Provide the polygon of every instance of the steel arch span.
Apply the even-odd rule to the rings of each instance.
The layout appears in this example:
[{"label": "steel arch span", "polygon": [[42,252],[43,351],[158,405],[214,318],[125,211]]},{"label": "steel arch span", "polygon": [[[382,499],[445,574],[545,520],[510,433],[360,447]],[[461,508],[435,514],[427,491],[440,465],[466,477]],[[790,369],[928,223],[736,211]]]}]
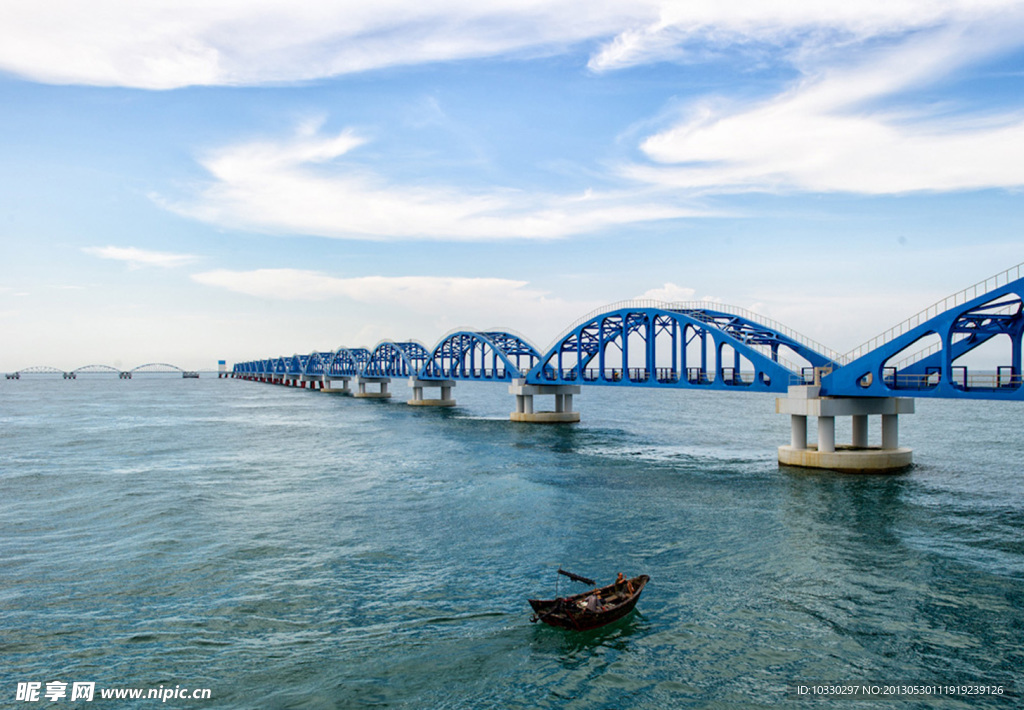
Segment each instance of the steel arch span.
[{"label": "steel arch span", "polygon": [[325,367],[325,375],[329,377],[353,377],[358,376],[369,361],[371,356],[370,350],[363,348],[352,348],[340,347],[332,353]]},{"label": "steel arch span", "polygon": [[51,366],[45,365],[40,366],[33,366],[19,370],[8,375],[8,379],[16,379],[23,375],[62,375],[65,379],[74,374]]},{"label": "steel arch span", "polygon": [[447,335],[429,354],[419,374],[419,379],[509,382],[526,374],[541,357],[539,351],[522,337],[509,333],[497,331],[484,332],[458,331]]},{"label": "steel arch span", "polygon": [[132,373],[184,373],[185,370],[175,365],[167,363],[147,363],[135,367],[128,371]]},{"label": "steel arch span", "polygon": [[286,358],[282,357],[272,359],[271,367],[271,374],[286,376],[288,369],[288,363],[286,362]]},{"label": "steel arch span", "polygon": [[709,309],[672,309],[661,307],[627,307],[593,315],[560,338],[526,376],[528,384],[598,384],[602,385],[786,392],[792,379],[801,377],[798,366],[782,364],[779,348],[785,346],[805,359],[813,367],[826,366],[834,361],[785,334],[744,317]]},{"label": "steel arch span", "polygon": [[303,373],[302,374],[307,377],[321,377],[326,373],[329,362],[333,356],[333,352],[326,352],[314,351],[307,356]]},{"label": "steel arch span", "polygon": [[120,376],[123,371],[112,366],[100,364],[93,364],[76,368],[70,372],[77,374],[91,373],[100,374],[116,374]]},{"label": "steel arch span", "polygon": [[424,362],[428,359],[429,353],[423,345],[415,341],[399,342],[385,340],[378,344],[371,353],[369,361],[364,366],[360,376],[377,378],[386,377],[405,377],[416,376],[420,371]]},{"label": "steel arch span", "polygon": [[[1022,373],[1022,339],[1024,335],[1024,274],[1020,265],[941,301],[850,353],[847,363],[821,380],[822,396],[884,397],[901,396],[944,398],[1024,400]],[[986,346],[990,351],[994,346],[1002,363],[987,371],[973,371],[965,357]]]}]

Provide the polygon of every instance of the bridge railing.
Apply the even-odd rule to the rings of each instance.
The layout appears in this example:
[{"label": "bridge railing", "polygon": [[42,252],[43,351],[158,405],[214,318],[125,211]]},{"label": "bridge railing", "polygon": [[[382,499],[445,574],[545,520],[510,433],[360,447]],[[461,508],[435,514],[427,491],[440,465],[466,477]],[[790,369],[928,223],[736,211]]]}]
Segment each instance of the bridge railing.
[{"label": "bridge railing", "polygon": [[1024,263],[1021,263],[934,303],[901,323],[867,341],[846,354],[840,362],[846,364],[887,343],[944,312],[975,299],[995,289],[1020,279],[1024,273]]},{"label": "bridge railing", "polygon": [[[610,382],[627,382],[640,383],[653,381],[663,384],[675,384],[681,382],[684,376],[686,382],[692,385],[711,384],[714,380],[713,374],[699,367],[686,368],[685,374],[673,368],[656,368],[652,371],[647,368],[636,367],[634,368],[584,368],[581,372],[574,368],[564,368],[560,371],[561,379],[566,381],[595,382],[601,381]],[[723,368],[722,381],[730,385],[743,386],[752,384],[755,380],[755,373],[747,371],[736,371],[732,368]]]},{"label": "bridge railing", "polygon": [[[1014,372],[1011,366],[1001,366],[996,371],[978,372],[970,372],[967,366],[952,366],[949,384],[954,388],[965,391],[978,390],[988,390],[995,391],[1019,388],[1024,382],[1023,374]],[[925,374],[900,374],[895,367],[885,367],[882,374],[884,383],[891,389],[917,391],[934,389],[943,381],[942,369],[937,367],[929,368]]]},{"label": "bridge railing", "polygon": [[505,379],[508,375],[513,374],[518,376],[518,373],[512,373],[504,368],[438,368],[434,376],[449,378],[461,378],[466,377],[474,379],[500,380]]}]

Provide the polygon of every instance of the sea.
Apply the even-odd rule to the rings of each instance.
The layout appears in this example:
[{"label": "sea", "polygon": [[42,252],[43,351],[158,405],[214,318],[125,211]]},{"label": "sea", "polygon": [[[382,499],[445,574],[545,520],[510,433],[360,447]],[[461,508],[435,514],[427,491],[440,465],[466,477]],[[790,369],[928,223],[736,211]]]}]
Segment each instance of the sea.
[{"label": "sea", "polygon": [[[394,400],[370,401],[232,379],[84,376],[76,380],[42,377],[0,382],[0,708],[92,708],[117,707],[319,709],[348,708],[1020,708],[1024,675],[1024,404],[918,399],[916,413],[900,417],[901,444],[914,448],[915,466],[896,475],[854,475],[779,467],[776,448],[789,442],[789,417],[775,414],[774,397],[754,394],[589,387],[575,398],[580,424],[536,425],[510,422],[514,401],[504,384],[459,383],[454,409],[406,406],[405,382],[393,382]],[[574,594],[587,588],[556,573],[559,567],[609,584],[618,573],[651,576],[634,613],[607,627],[582,634],[532,622],[527,598]],[[871,441],[880,440],[880,422],[871,421]]]}]

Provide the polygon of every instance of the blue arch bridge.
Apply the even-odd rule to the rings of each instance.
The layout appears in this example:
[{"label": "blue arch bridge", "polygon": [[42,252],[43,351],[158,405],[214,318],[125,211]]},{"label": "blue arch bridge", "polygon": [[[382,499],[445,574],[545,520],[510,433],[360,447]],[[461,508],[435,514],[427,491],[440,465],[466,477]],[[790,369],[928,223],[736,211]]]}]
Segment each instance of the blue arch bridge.
[{"label": "blue arch bridge", "polygon": [[[631,387],[777,393],[776,412],[791,417],[791,442],[778,448],[780,464],[846,471],[892,471],[911,464],[912,450],[898,445],[899,415],[914,412],[914,397],[1023,401],[1022,352],[1024,275],[1021,264],[938,302],[850,352],[842,355],[781,325],[742,309],[706,302],[671,303],[632,301],[610,305],[575,322],[543,353],[516,332],[459,330],[448,334],[431,349],[416,341],[382,341],[373,348],[348,348],[235,363],[227,376],[362,398],[390,398],[389,383],[395,378],[407,379],[413,393],[407,404],[418,406],[454,406],[454,388],[461,381],[506,383],[516,402],[510,419],[520,422],[579,422],[580,414],[572,405],[584,386]],[[852,442],[836,444],[835,417],[851,417]],[[871,416],[881,417],[881,445],[868,445],[868,423]],[[554,408],[548,412],[535,409],[534,397],[554,396]],[[808,443],[808,418],[816,418],[817,443]],[[999,363],[984,370],[969,364],[977,361]]]}]

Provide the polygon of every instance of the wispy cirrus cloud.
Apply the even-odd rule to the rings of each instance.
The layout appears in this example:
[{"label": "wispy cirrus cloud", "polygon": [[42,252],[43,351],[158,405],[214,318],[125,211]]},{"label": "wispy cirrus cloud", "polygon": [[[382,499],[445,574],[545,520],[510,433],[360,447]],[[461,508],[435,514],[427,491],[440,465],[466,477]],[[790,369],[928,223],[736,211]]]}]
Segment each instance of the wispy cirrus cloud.
[{"label": "wispy cirrus cloud", "polygon": [[104,246],[106,247],[85,247],[81,251],[96,257],[124,262],[131,268],[139,268],[150,266],[165,268],[174,268],[193,263],[199,259],[197,255],[163,252],[141,249],[133,247]]},{"label": "wispy cirrus cloud", "polygon": [[453,0],[425,3],[412,0],[379,0],[369,3],[352,0],[314,0],[298,3],[281,0],[215,0],[188,4],[175,0],[150,0],[144,3],[126,3],[121,0],[95,0],[87,6],[73,0],[43,0],[6,7],[0,34],[0,69],[38,81],[165,89],[194,85],[242,85],[315,79],[387,67],[500,55],[522,51],[557,51],[566,44],[616,33],[623,25],[656,16],[657,2],[597,5],[578,1]]},{"label": "wispy cirrus cloud", "polygon": [[698,61],[727,52],[758,49],[779,55],[787,62],[801,64],[820,52],[840,48],[847,53],[865,41],[896,40],[916,32],[944,27],[959,27],[986,18],[997,18],[1017,7],[1016,0],[940,0],[933,2],[893,2],[889,0],[860,0],[854,3],[837,0],[820,0],[816,2],[793,2],[789,0],[735,0],[727,3],[714,0],[693,0],[689,2],[659,2],[649,18],[638,12],[635,21],[604,42],[590,58],[588,67],[599,72],[664,61],[685,62]]},{"label": "wispy cirrus cloud", "polygon": [[[568,321],[593,308],[596,303],[564,300],[523,280],[485,277],[411,276],[367,276],[343,278],[312,270],[280,268],[244,270],[219,269],[195,274],[191,277],[197,283],[270,301],[322,303],[327,310],[331,301],[359,304],[366,312],[385,313],[380,322],[399,324],[409,332],[426,331],[428,340],[455,326],[478,327],[512,327],[542,339],[551,336]],[[397,331],[373,327],[363,334],[363,339],[394,337]]]},{"label": "wispy cirrus cloud", "polygon": [[315,123],[306,123],[295,135],[276,141],[259,141],[229,146],[211,153],[200,161],[213,180],[201,193],[176,202],[156,196],[158,203],[182,215],[222,226],[274,233],[377,240],[426,240],[481,241],[500,239],[551,239],[598,230],[617,225],[703,215],[703,210],[685,206],[649,190],[585,191],[573,194],[532,193],[498,187],[475,189],[452,185],[406,184],[391,180],[355,160],[349,155],[367,141],[349,128],[334,135],[321,135]]},{"label": "wispy cirrus cloud", "polygon": [[335,277],[321,272],[300,269],[272,268],[243,271],[220,269],[194,274],[191,279],[202,284],[265,299],[295,301],[318,301],[341,298],[367,303],[398,303],[409,307],[430,311],[440,306],[461,304],[481,300],[490,302],[522,298],[537,299],[543,296],[542,292],[527,288],[528,282],[499,278],[414,276],[398,277],[371,276],[348,278]]},{"label": "wispy cirrus cloud", "polygon": [[689,104],[674,124],[647,137],[639,147],[650,162],[634,162],[623,169],[624,176],[697,194],[748,191],[895,194],[919,191],[950,191],[1024,186],[1024,103],[980,112],[948,100],[939,108],[903,98],[910,93],[943,80],[963,68],[1019,46],[1024,35],[1024,11],[1001,13],[973,24],[940,27],[876,47],[839,58],[822,51],[804,70],[804,76],[783,92],[771,98],[745,102],[704,97]]},{"label": "wispy cirrus cloud", "polygon": [[86,5],[74,0],[42,0],[8,6],[0,30],[0,69],[36,81],[163,89],[195,85],[242,85],[315,79],[387,67],[526,53],[556,53],[582,42],[601,42],[588,65],[599,72],[650,62],[693,58],[723,47],[762,42],[797,51],[806,44],[860,41],[998,14],[1018,4],[1013,0],[934,0],[930,2],[894,2],[883,0],[793,2],[789,0],[620,0],[611,3],[588,0],[488,0],[444,0],[428,3],[411,0],[381,0],[371,3],[348,0],[312,0],[300,4],[283,0],[211,0],[201,3],[160,0],[129,4],[119,0],[94,0]]}]

